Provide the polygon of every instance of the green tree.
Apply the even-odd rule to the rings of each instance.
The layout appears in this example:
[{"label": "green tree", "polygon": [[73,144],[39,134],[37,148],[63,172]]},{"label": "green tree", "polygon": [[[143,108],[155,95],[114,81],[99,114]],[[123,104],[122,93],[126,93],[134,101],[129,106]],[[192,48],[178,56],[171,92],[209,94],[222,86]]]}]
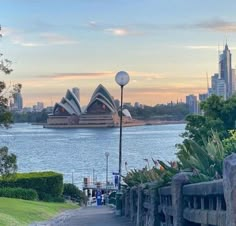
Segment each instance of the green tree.
[{"label": "green tree", "polygon": [[16,155],[8,153],[8,149],[7,147],[4,147],[0,148],[0,175],[4,177],[9,177],[7,176],[11,175],[15,173],[17,169],[17,165],[16,163],[17,159]]},{"label": "green tree", "polygon": [[[223,100],[223,98],[215,95],[211,95],[206,101],[202,102],[200,106],[201,110],[203,110],[204,114],[203,116],[197,115],[190,115],[186,117],[187,124],[185,130],[185,131],[182,135],[183,138],[193,140],[198,143],[203,145],[202,138],[209,139],[212,130],[218,132],[220,139],[224,139],[230,136],[229,131],[235,129],[236,113],[236,96],[233,96],[227,100]],[[186,141],[183,142],[186,143]]]},{"label": "green tree", "polygon": [[[16,92],[21,88],[21,84],[17,84],[12,87],[6,87],[6,85],[4,81],[0,81],[0,126],[3,127],[8,127],[9,123],[13,122],[12,121],[11,114],[8,110],[8,103],[9,97]],[[10,175],[14,173],[17,169],[16,160],[16,155],[8,153],[8,149],[7,147],[4,147],[0,148],[0,175],[5,177]],[[3,72],[4,74],[8,74],[12,72],[11,65],[11,61],[2,58],[3,54],[1,52],[0,55],[0,72]],[[1,32],[1,25],[0,27],[0,32]],[[1,33],[0,33],[0,37],[1,37]]]}]

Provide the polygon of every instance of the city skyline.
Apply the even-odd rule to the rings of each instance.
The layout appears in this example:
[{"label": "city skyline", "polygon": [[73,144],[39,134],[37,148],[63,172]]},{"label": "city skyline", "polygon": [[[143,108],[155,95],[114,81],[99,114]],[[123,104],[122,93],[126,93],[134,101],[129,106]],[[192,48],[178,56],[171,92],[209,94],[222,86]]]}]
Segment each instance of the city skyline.
[{"label": "city skyline", "polygon": [[1,73],[1,79],[7,82],[16,83],[20,82],[23,86],[22,93],[25,106],[30,106],[37,101],[41,101],[48,105],[59,101],[67,89],[79,87],[81,95],[81,105],[85,105],[91,96],[93,91],[101,82],[115,98],[119,98],[120,89],[115,82],[115,74],[122,69],[130,74],[130,82],[125,88],[125,102],[139,102],[144,104],[151,105],[184,99],[186,95],[204,93],[207,89],[206,73],[211,77],[214,73],[218,73],[218,50],[222,51],[226,41],[232,54],[232,67],[235,68],[236,62],[236,15],[234,11],[236,3],[230,0],[226,0],[224,4],[209,0],[203,2],[196,2],[180,0],[174,0],[170,3],[165,1],[124,1],[103,0],[69,1],[60,0],[56,2],[43,0],[36,1],[18,0],[3,1],[0,10],[0,23],[2,27],[3,37],[0,42],[0,51],[4,56],[13,61],[13,74],[5,76]]}]

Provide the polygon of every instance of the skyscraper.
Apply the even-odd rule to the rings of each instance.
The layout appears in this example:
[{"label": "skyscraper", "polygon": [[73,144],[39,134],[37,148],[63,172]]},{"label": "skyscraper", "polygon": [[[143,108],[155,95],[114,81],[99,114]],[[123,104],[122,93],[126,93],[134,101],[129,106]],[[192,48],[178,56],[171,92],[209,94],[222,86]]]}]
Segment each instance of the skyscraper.
[{"label": "skyscraper", "polygon": [[220,79],[221,79],[225,81],[226,91],[226,98],[230,98],[228,97],[232,96],[232,73],[231,58],[231,54],[227,44],[226,44],[222,54],[220,54],[219,59],[219,69]]},{"label": "skyscraper", "polygon": [[232,75],[232,95],[236,93],[236,69],[232,69],[232,73],[231,71]]},{"label": "skyscraper", "polygon": [[198,105],[197,96],[193,95],[190,95],[186,96],[186,103],[188,107],[190,113],[194,114],[198,114]]},{"label": "skyscraper", "polygon": [[219,74],[217,73],[216,73],[212,76],[211,77],[211,83],[212,93],[210,94],[214,94],[217,95],[217,82],[219,78]]},{"label": "skyscraper", "polygon": [[13,95],[14,100],[13,109],[17,111],[22,111],[23,107],[23,99],[21,94],[20,91],[16,93]]}]

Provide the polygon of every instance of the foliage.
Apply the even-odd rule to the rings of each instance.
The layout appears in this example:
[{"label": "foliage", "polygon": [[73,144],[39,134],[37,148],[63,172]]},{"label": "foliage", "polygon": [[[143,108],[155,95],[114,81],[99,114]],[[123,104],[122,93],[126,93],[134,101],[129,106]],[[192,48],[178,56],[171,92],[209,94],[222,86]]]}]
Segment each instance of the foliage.
[{"label": "foliage", "polygon": [[48,114],[50,112],[46,112],[45,108],[42,112],[13,112],[12,115],[14,123],[20,123],[24,122],[33,123],[45,123],[47,122]]},{"label": "foliage", "polygon": [[71,209],[78,208],[78,206],[76,205],[65,203],[51,203],[35,201],[31,201],[18,199],[8,198],[0,198],[0,225],[3,226],[17,225],[22,226],[26,226],[31,224],[34,222],[40,221],[47,220],[53,217],[62,211],[66,209]]},{"label": "foliage", "polygon": [[[6,87],[6,86],[5,82],[1,81],[0,82],[0,126],[8,127],[9,123],[11,123],[12,122],[11,115],[8,110],[7,108],[8,106],[8,102],[9,98],[11,98],[14,93],[19,92],[21,88],[21,86],[20,84],[16,84],[11,87]],[[1,71],[5,74],[9,74],[13,71],[11,68],[11,61],[10,61],[6,59],[2,59],[3,54],[1,52],[0,55],[0,73]],[[1,25],[0,27],[0,32],[1,32]],[[1,37],[1,33],[0,33],[0,37]]]},{"label": "foliage", "polygon": [[[158,186],[163,186],[169,183],[174,175],[180,171],[184,171],[191,172],[190,181],[193,182],[207,181],[222,178],[223,164],[224,157],[228,154],[226,150],[217,133],[211,131],[211,136],[207,140],[203,137],[201,142],[203,145],[198,144],[195,140],[186,140],[187,143],[179,145],[177,155],[178,161],[169,163],[168,165],[161,161],[157,160],[160,166],[159,168],[155,166],[151,168],[147,166],[139,171],[135,169],[128,172],[124,178],[124,182],[130,187],[149,182],[156,181],[158,182]],[[234,144],[236,147],[236,140],[234,137]]]},{"label": "foliage", "polygon": [[109,204],[117,205],[116,204],[116,192],[114,191],[110,193],[109,196]]},{"label": "foliage", "polygon": [[77,202],[81,203],[81,204],[86,202],[86,197],[84,193],[73,184],[67,183],[65,183],[64,186],[63,195],[66,196],[70,196],[71,199]]},{"label": "foliage", "polygon": [[202,138],[204,145],[199,145],[196,141],[192,140],[188,140],[188,145],[184,144],[179,146],[179,150],[177,154],[179,161],[179,165],[182,170],[186,170],[194,173],[191,178],[192,182],[203,181],[207,181],[222,178],[223,172],[222,174],[223,168],[223,161],[226,153],[223,145],[218,135],[213,131],[211,137],[206,141]]},{"label": "foliage", "polygon": [[225,149],[226,155],[229,155],[233,153],[236,153],[236,132],[235,130],[231,130],[230,132],[229,130],[230,135],[231,136],[223,140],[223,144]]},{"label": "foliage", "polygon": [[[171,164],[170,165],[170,166],[166,164],[162,161],[161,160],[157,160],[157,161],[153,160],[154,164],[155,162],[155,166],[153,166],[150,170],[149,164],[145,167],[142,169],[136,169],[130,170],[127,174],[123,179],[126,184],[129,187],[137,186],[137,185],[145,183],[154,181],[158,181],[159,185],[164,185],[168,183],[175,174],[179,172],[178,167]],[[158,161],[158,163],[160,166],[160,168],[156,166]]]},{"label": "foliage", "polygon": [[12,188],[6,187],[4,188],[0,188],[0,197],[16,198],[20,199],[31,200],[36,200],[38,199],[38,195],[36,191],[32,189],[16,188]]},{"label": "foliage", "polygon": [[143,108],[133,107],[129,105],[128,106],[124,105],[124,108],[127,108],[130,112],[133,118],[145,119],[162,120],[184,120],[184,119],[189,112],[189,111],[186,104],[182,103],[177,103],[179,104],[171,104],[163,105],[165,104],[159,105],[157,105],[153,107],[149,106],[144,106]]},{"label": "foliage", "polygon": [[16,158],[17,160],[16,155],[8,153],[8,149],[7,147],[4,147],[0,148],[0,175],[4,178],[6,178],[12,175],[13,176],[17,169]]},{"label": "foliage", "polygon": [[53,198],[61,197],[63,189],[63,178],[62,174],[57,173],[49,171],[50,172],[42,172],[22,173],[17,173],[14,178],[4,179],[3,178],[0,182],[0,187],[17,187],[28,188],[36,190],[39,196],[39,199],[47,199],[44,197],[55,197]]},{"label": "foliage", "polygon": [[196,115],[190,115],[186,117],[187,124],[185,129],[186,131],[181,136],[187,140],[189,139],[193,140],[199,144],[203,145],[202,141],[202,137],[205,137],[207,140],[211,135],[211,129],[219,134],[220,139],[224,139],[230,136],[229,130],[235,129],[236,115],[236,97],[235,95],[228,99],[224,100],[220,97],[215,95],[211,95],[206,101],[202,102],[200,106],[203,112],[204,112],[204,116]]}]

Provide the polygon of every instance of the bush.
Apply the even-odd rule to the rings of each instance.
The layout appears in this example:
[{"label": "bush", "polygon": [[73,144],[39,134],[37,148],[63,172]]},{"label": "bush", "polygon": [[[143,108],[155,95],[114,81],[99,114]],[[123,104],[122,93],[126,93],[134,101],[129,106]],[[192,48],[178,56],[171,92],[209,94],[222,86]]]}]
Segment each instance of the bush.
[{"label": "bush", "polygon": [[76,201],[80,203],[85,203],[86,199],[86,197],[84,193],[80,190],[73,184],[67,183],[64,184],[64,188],[63,195],[65,196],[69,196],[71,199]]},{"label": "bush", "polygon": [[6,187],[4,188],[0,188],[0,197],[16,198],[20,199],[31,200],[36,200],[38,199],[38,195],[36,191],[32,189],[16,188],[12,188]]},{"label": "bush", "polygon": [[116,204],[116,192],[114,191],[110,193],[109,196],[109,204],[117,205]]},{"label": "bush", "polygon": [[39,199],[46,202],[57,202],[61,203],[65,202],[65,200],[63,196],[60,196],[56,197],[46,193],[40,193],[39,195]]},{"label": "bush", "polygon": [[28,188],[36,190],[38,194],[40,200],[43,195],[43,194],[47,194],[53,197],[61,197],[63,189],[63,178],[62,174],[57,173],[48,171],[50,172],[40,172],[24,173],[20,173],[16,174],[14,178],[4,179],[2,178],[0,181],[0,187],[17,187]]}]

